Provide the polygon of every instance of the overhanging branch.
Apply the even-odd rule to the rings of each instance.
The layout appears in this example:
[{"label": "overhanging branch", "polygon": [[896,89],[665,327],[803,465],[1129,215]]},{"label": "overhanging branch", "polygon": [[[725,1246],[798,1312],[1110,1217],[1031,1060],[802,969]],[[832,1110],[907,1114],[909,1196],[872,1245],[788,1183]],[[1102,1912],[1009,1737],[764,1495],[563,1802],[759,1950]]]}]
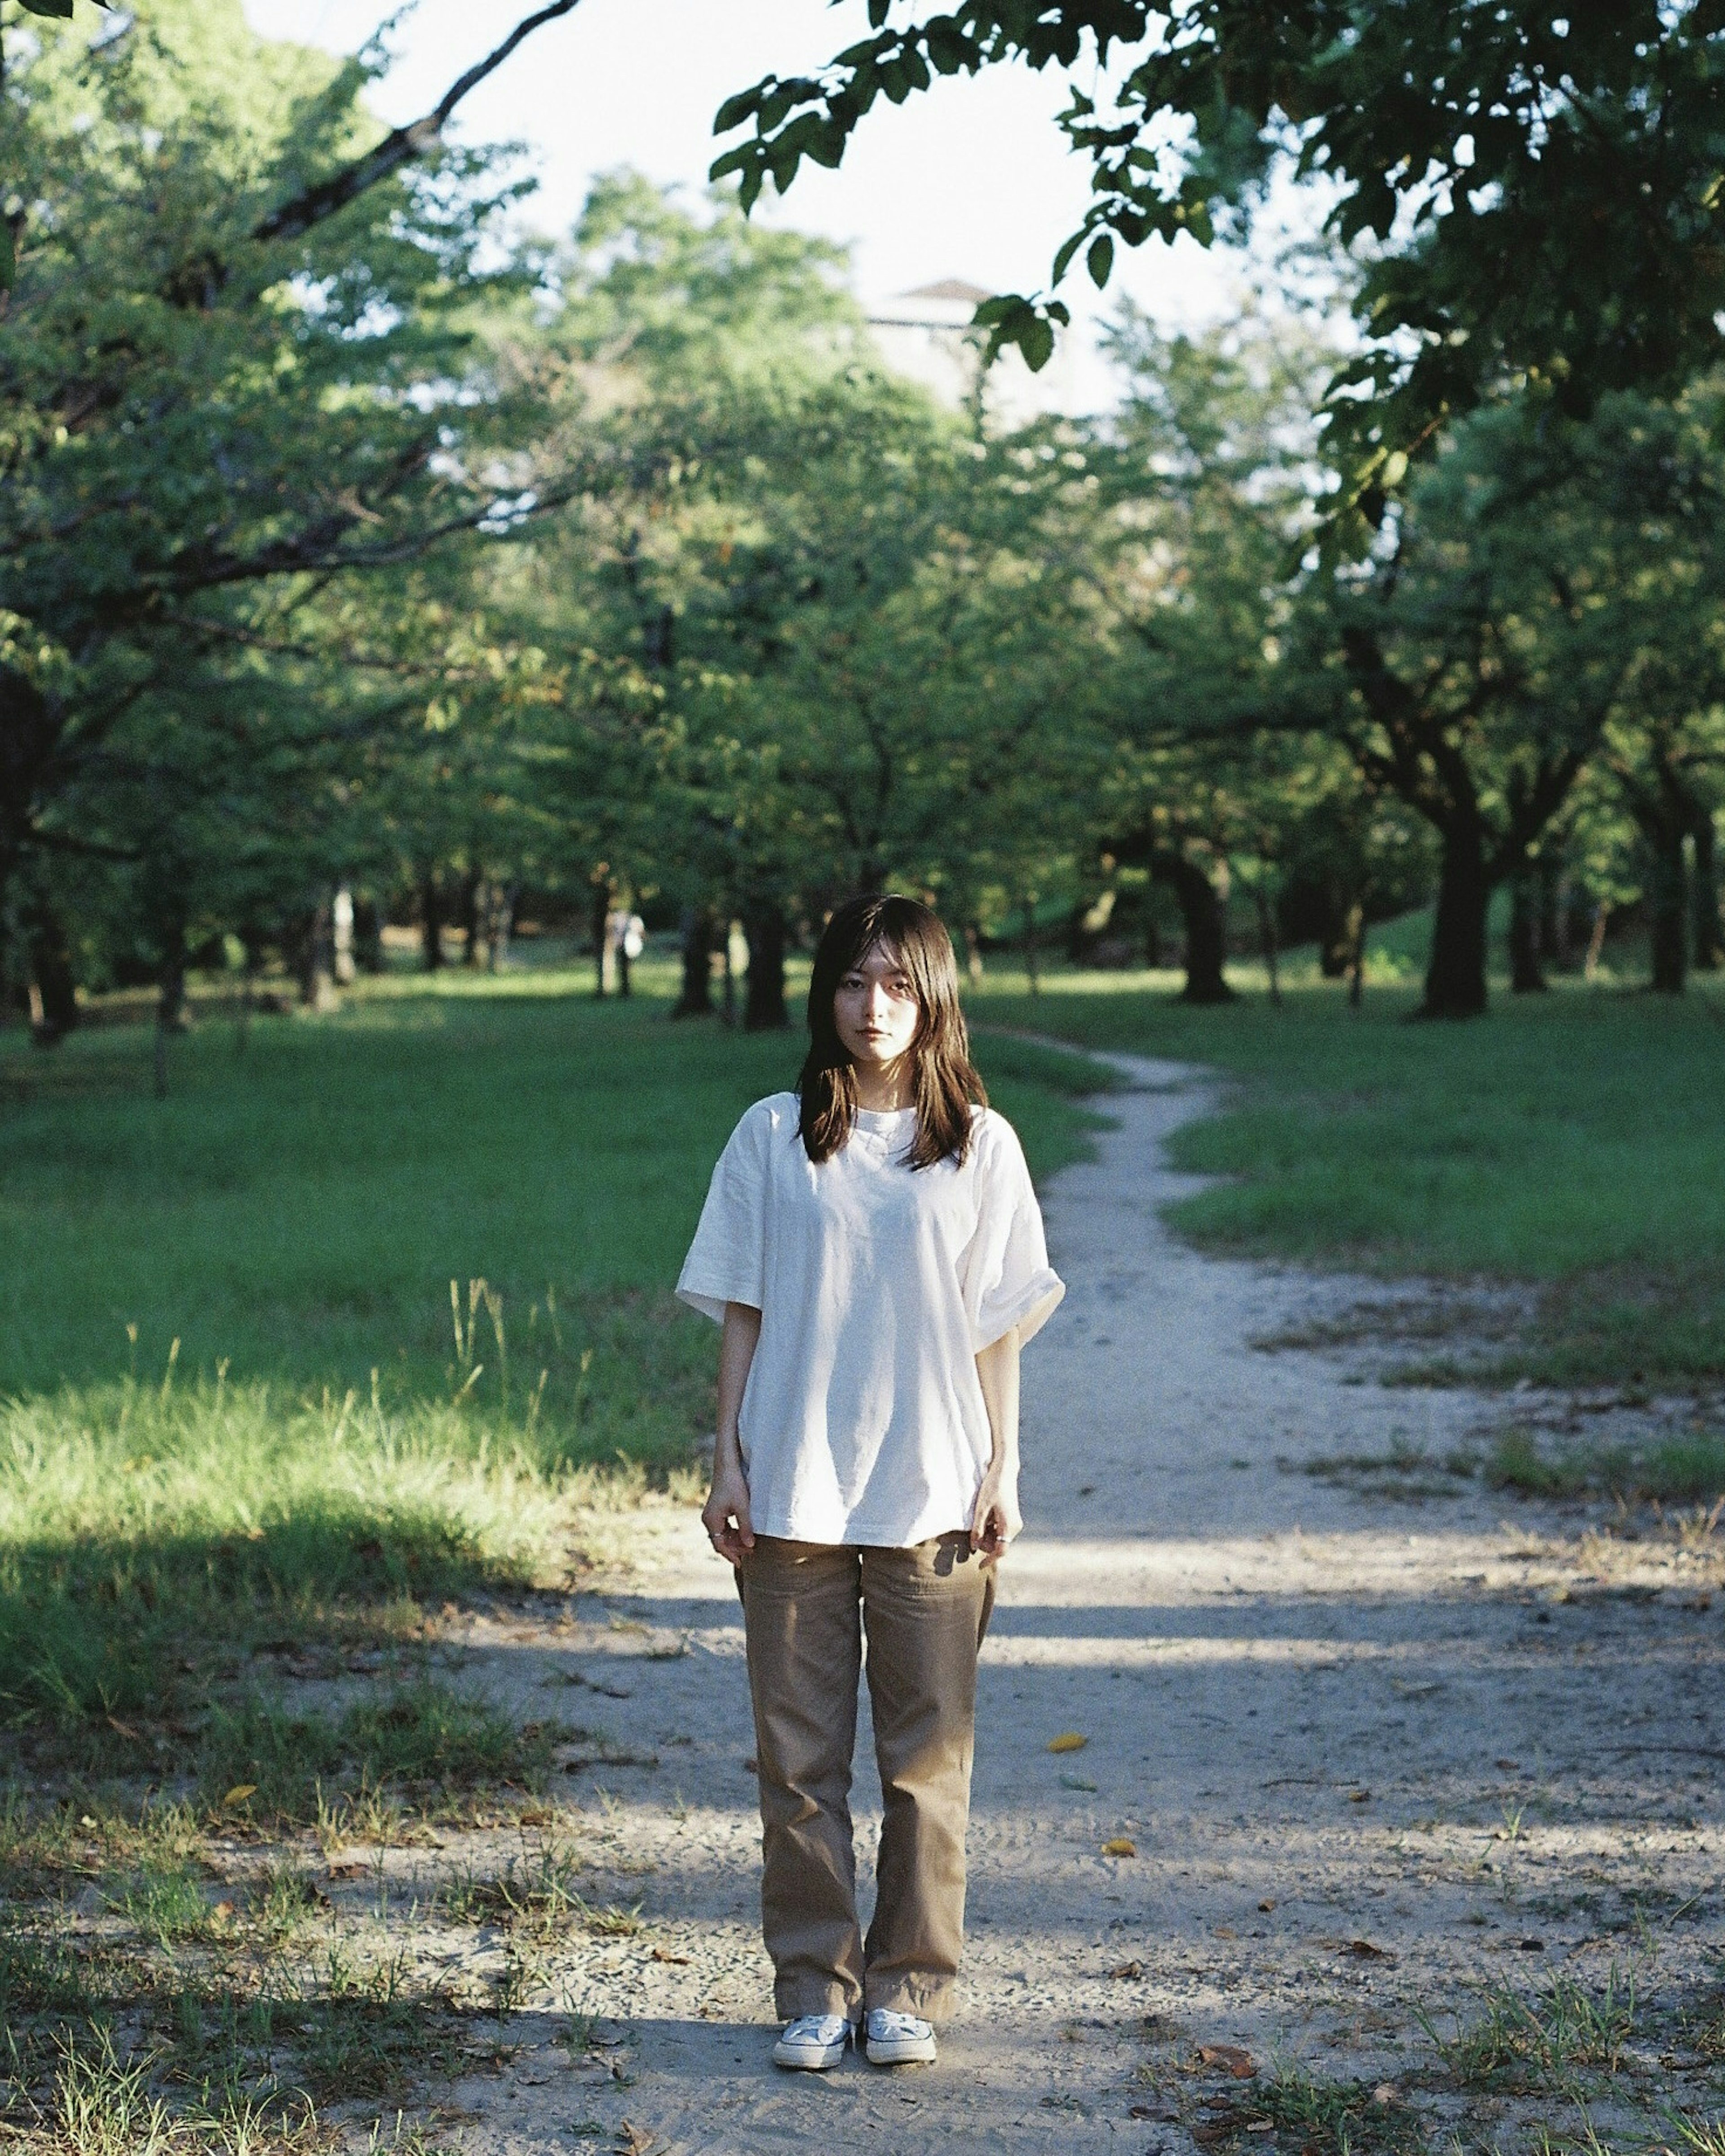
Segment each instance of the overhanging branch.
[{"label": "overhanging branch", "polygon": [[270,213],[254,229],[253,238],[263,243],[298,238],[404,165],[418,160],[436,146],[454,110],[470,92],[502,64],[527,38],[549,22],[570,13],[580,0],[552,0],[551,3],[524,20],[498,47],[457,80],[432,110],[405,126],[395,129],[369,153]]}]

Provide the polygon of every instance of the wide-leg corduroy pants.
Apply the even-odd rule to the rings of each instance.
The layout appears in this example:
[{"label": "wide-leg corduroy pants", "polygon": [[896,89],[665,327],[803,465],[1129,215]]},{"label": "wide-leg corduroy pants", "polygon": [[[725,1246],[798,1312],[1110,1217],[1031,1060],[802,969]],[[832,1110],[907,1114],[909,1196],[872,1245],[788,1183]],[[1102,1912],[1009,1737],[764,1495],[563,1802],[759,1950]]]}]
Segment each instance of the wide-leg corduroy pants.
[{"label": "wide-leg corduroy pants", "polygon": [[[961,1531],[908,1548],[811,1544],[760,1537],[738,1569],[756,1732],[763,1852],[762,1923],[781,2018],[834,2011],[856,2020],[864,2010],[883,2007],[939,2020],[947,2006],[962,1952],[978,1654],[993,1609],[993,1582]],[[850,1796],[864,1644],[884,1810],[877,1871],[877,1905],[865,1942],[857,1917]]]}]

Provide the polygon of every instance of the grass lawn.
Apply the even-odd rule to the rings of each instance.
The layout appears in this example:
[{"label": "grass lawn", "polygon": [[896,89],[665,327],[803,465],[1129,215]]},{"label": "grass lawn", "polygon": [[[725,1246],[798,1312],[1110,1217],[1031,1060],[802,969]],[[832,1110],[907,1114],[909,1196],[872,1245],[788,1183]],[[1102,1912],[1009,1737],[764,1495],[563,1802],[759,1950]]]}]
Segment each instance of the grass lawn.
[{"label": "grass lawn", "polygon": [[1370,988],[1357,1015],[1337,984],[1318,983],[1307,969],[1273,1009],[1260,987],[1222,1009],[1190,1009],[1173,999],[1178,978],[1050,973],[1034,998],[1011,973],[993,977],[978,1003],[978,1017],[1100,1048],[1209,1065],[1234,1081],[1223,1115],[1182,1131],[1174,1147],[1180,1165],[1226,1178],[1176,1210],[1181,1229],[1217,1249],[1378,1270],[1529,1282],[1538,1290],[1536,1322],[1503,1356],[1501,1373],[1552,1382],[1709,1388],[1725,1377],[1725,1122],[1717,1112],[1725,1051],[1725,985],[1703,980],[1681,1001],[1568,982],[1544,997],[1497,996],[1486,1018],[1465,1025],[1405,1024],[1417,994],[1412,980]]},{"label": "grass lawn", "polygon": [[[400,978],[372,985],[331,1019],[255,1020],[243,1056],[227,1024],[212,1019],[174,1045],[171,1097],[151,1098],[145,1029],[93,1029],[44,1056],[12,1033],[0,1053],[0,1717],[79,1732],[110,1753],[116,1725],[166,1715],[244,1671],[253,1638],[295,1627],[405,1636],[423,1601],[483,1585],[564,1578],[570,1480],[618,1460],[661,1475],[687,1468],[711,1420],[716,1333],[669,1293],[725,1135],[748,1101],[793,1081],[800,1040],[669,1023],[669,970],[647,968],[630,1002],[593,1003],[580,975]],[[1074,1055],[990,1040],[982,1055],[990,1083],[1044,1174],[1084,1146],[1096,1068]]]}]

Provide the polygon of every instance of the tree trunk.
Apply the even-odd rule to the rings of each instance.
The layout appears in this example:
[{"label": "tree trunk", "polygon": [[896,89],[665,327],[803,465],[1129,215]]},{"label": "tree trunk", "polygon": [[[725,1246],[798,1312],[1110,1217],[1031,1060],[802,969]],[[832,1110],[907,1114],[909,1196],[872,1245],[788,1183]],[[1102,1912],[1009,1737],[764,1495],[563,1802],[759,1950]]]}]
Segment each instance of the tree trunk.
[{"label": "tree trunk", "polygon": [[334,978],[334,942],[331,906],[326,898],[322,898],[301,920],[295,943],[295,968],[303,1008],[316,1013],[326,1013],[339,1008]]},{"label": "tree trunk", "polygon": [[1595,982],[1608,927],[1610,907],[1609,901],[1601,899],[1597,903],[1584,964],[1584,981],[1590,986]]},{"label": "tree trunk", "polygon": [[381,914],[375,899],[362,894],[354,900],[353,954],[357,969],[371,976],[380,975],[383,969]]},{"label": "tree trunk", "polygon": [[684,910],[681,923],[681,987],[680,998],[670,1015],[675,1019],[711,1015],[713,1009],[711,993],[711,956],[714,929],[711,911],[705,906],[691,906]]},{"label": "tree trunk", "polygon": [[1024,921],[1024,951],[1028,990],[1033,996],[1040,994],[1039,952],[1034,901],[1028,897],[1023,902]]},{"label": "tree trunk", "polygon": [[462,964],[466,968],[475,968],[480,966],[484,940],[480,922],[480,901],[483,880],[482,872],[475,869],[465,873],[458,888],[457,916],[464,937]]},{"label": "tree trunk", "polygon": [[1690,891],[1692,920],[1692,965],[1697,972],[1717,972],[1725,963],[1725,927],[1722,927],[1715,824],[1711,811],[1703,806],[1692,825],[1693,855]]},{"label": "tree trunk", "polygon": [[434,872],[427,873],[421,880],[422,942],[424,969],[429,973],[439,969],[444,963],[442,945],[443,911],[443,893],[439,880]]},{"label": "tree trunk", "polygon": [[1681,826],[1673,819],[1663,823],[1657,832],[1647,831],[1652,847],[1652,867],[1648,889],[1651,935],[1651,986],[1656,993],[1682,994],[1686,984],[1689,926],[1689,890]]},{"label": "tree trunk", "polygon": [[1186,936],[1186,978],[1180,999],[1197,1004],[1219,1004],[1236,999],[1224,977],[1225,920],[1223,902],[1217,890],[1204,871],[1181,855],[1160,856],[1152,872],[1171,889],[1180,908]]},{"label": "tree trunk", "polygon": [[35,1045],[44,1049],[56,1046],[80,1022],[69,943],[60,920],[44,894],[39,889],[33,893],[24,911],[23,926],[30,967],[33,993],[30,998],[32,1034]]},{"label": "tree trunk", "polygon": [[1512,910],[1509,938],[1512,993],[1543,993],[1548,988],[1542,963],[1542,919],[1543,891],[1535,864],[1525,864],[1514,875],[1512,886]]},{"label": "tree trunk", "polygon": [[747,911],[744,923],[749,952],[743,1024],[746,1031],[782,1029],[789,1024],[784,994],[785,923],[782,908],[775,904],[762,904]]},{"label": "tree trunk", "polygon": [[488,969],[495,973],[504,970],[508,962],[520,886],[517,880],[503,884],[493,880],[488,882],[485,928]]},{"label": "tree trunk", "polygon": [[1357,899],[1348,911],[1346,931],[1347,971],[1349,1009],[1357,1014],[1363,1009],[1366,941],[1366,922],[1363,902]]},{"label": "tree trunk", "polygon": [[980,985],[984,973],[979,927],[973,921],[967,921],[963,929],[967,978],[972,987]]},{"label": "tree trunk", "polygon": [[594,997],[602,1000],[608,993],[610,978],[609,918],[613,891],[608,876],[594,876],[590,881],[589,935],[594,966]]},{"label": "tree trunk", "polygon": [[1424,1001],[1415,1015],[1427,1019],[1462,1019],[1482,1014],[1486,1007],[1487,926],[1490,887],[1483,855],[1482,833],[1476,819],[1466,815],[1442,829],[1442,861]]},{"label": "tree trunk", "polygon": [[728,1029],[734,1028],[737,1021],[736,997],[737,968],[733,954],[733,937],[737,926],[728,916],[721,924],[723,942],[722,952],[722,994],[721,1017],[723,1024]]}]

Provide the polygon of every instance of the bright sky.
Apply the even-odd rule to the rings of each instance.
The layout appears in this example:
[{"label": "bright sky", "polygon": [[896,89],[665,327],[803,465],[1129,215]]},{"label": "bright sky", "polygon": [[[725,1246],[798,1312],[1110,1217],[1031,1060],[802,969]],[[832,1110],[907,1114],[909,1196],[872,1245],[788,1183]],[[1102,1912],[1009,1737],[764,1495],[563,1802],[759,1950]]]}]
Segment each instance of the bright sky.
[{"label": "bright sky", "polygon": [[[864,0],[583,0],[571,15],[537,33],[462,106],[457,135],[468,141],[519,141],[542,182],[531,216],[547,230],[570,223],[594,174],[627,163],[658,182],[700,189],[716,149],[711,122],[721,100],[771,71],[787,75],[818,64],[867,30]],[[882,104],[869,116],[838,173],[804,166],[783,203],[765,199],[755,214],[850,244],[860,293],[872,309],[908,290],[950,277],[997,290],[1035,290],[1043,283],[1054,249],[1083,214],[1088,167],[1067,154],[1050,119],[1065,96],[1062,78],[997,68],[974,80],[947,80],[899,109]],[[1094,353],[1094,325],[1120,290],[1171,324],[1214,316],[1229,306],[1230,273],[1184,239],[1172,250],[1155,243],[1119,263],[1107,295],[1096,295],[1081,270],[1064,293],[1077,317],[1070,370],[1079,405],[1093,408],[1111,401],[1107,372]],[[393,34],[397,60],[375,97],[392,124],[415,116],[533,7],[530,0],[418,0]],[[353,50],[392,10],[378,0],[244,0],[249,19],[264,34]]]}]

